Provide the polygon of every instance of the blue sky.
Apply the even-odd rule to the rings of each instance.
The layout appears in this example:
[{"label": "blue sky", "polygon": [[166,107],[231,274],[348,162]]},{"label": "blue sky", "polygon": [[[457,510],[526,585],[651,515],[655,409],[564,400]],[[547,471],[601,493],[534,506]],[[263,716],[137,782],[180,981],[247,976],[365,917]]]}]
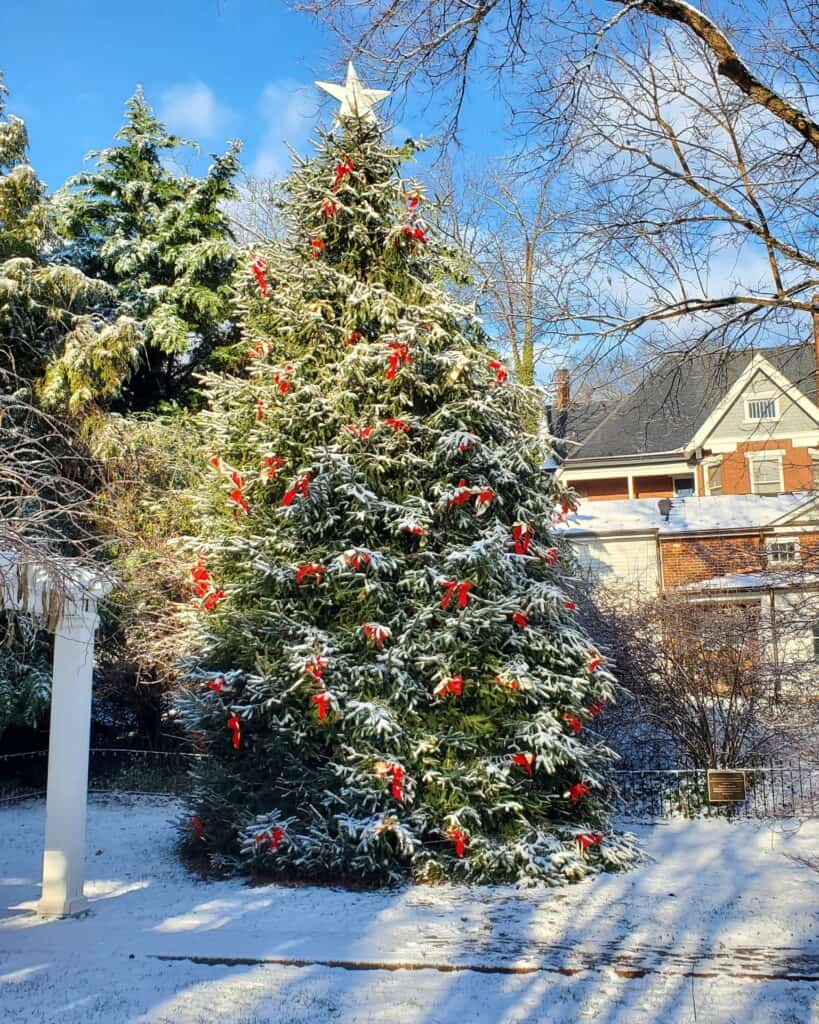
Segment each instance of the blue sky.
[{"label": "blue sky", "polygon": [[[122,121],[124,103],[140,82],[150,103],[174,131],[200,141],[203,155],[190,161],[190,170],[202,171],[210,152],[221,151],[229,138],[244,140],[243,162],[249,173],[279,177],[289,167],[285,141],[302,150],[320,113],[330,110],[312,81],[334,77],[329,69],[338,55],[332,38],[307,16],[294,13],[280,0],[141,0],[138,5],[100,0],[8,0],[0,14],[0,62],[10,93],[8,111],[26,119],[31,141],[31,162],[51,190],[60,186],[67,176],[80,170],[87,151],[108,145]],[[501,134],[485,130],[487,122],[502,125],[502,115],[488,99],[477,98],[467,111],[465,142],[486,151],[502,147]],[[415,136],[432,134],[432,116],[411,105],[401,112],[400,132]]]}]

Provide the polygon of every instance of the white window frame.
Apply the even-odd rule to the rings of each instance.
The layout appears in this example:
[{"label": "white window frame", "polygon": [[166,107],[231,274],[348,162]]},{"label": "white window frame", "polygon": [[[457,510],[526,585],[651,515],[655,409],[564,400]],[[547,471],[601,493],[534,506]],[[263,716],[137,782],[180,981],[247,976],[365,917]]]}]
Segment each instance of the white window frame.
[{"label": "white window frame", "polygon": [[[710,487],[708,470],[716,466],[722,466],[723,462],[722,456],[704,459],[701,464],[703,476],[704,494],[710,496],[712,493]],[[723,486],[721,491],[717,492],[717,496],[724,494],[724,479]]]},{"label": "white window frame", "polygon": [[749,477],[751,489],[751,493],[757,494],[759,493],[766,494],[769,492],[758,492],[755,488],[755,484],[753,468],[753,463],[761,461],[778,461],[779,467],[779,489],[777,493],[785,493],[784,480],[784,457],[786,453],[784,450],[761,450],[752,452],[746,452],[745,457],[748,462]]},{"label": "white window frame", "polygon": [[[780,405],[779,398],[775,393],[754,393],[744,398],[744,424],[761,424],[778,422],[780,418]],[[770,417],[753,417],[750,413],[750,405],[754,402],[758,402],[773,403],[774,414]]]},{"label": "white window frame", "polygon": [[697,496],[697,476],[695,471],[689,474],[672,474],[672,489],[674,493],[673,497],[677,497],[676,486],[678,480],[687,480],[692,479],[693,481],[692,496]]},{"label": "white window frame", "polygon": [[[795,565],[801,563],[801,553],[799,537],[783,537],[775,536],[770,538],[766,542],[766,563],[770,566],[782,566]],[[774,559],[771,558],[771,552],[774,547],[781,545],[794,545],[794,558],[786,560]]]}]

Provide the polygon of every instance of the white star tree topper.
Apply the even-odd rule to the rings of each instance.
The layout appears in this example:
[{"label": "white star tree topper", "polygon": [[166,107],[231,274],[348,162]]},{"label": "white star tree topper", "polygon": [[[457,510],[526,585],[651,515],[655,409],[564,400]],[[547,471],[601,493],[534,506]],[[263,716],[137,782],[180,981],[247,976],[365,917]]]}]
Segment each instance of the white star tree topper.
[{"label": "white star tree topper", "polygon": [[337,116],[338,121],[351,116],[365,120],[376,120],[373,108],[390,95],[390,91],[364,88],[351,61],[347,70],[346,80],[343,85],[317,81],[317,86],[341,102],[341,106]]}]

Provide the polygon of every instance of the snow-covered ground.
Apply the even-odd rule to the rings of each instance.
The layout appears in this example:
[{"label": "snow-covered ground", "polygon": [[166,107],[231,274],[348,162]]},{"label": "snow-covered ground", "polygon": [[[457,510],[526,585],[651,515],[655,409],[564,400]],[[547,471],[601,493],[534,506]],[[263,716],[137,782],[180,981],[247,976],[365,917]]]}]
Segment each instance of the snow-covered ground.
[{"label": "snow-covered ground", "polygon": [[804,1024],[819,1018],[819,821],[772,826],[752,822],[683,821],[637,828],[650,859],[629,874],[603,876],[563,889],[521,891],[503,888],[419,887],[369,893],[306,887],[249,887],[237,880],[207,884],[189,877],[172,853],[174,804],[123,800],[90,805],[87,889],[94,913],[85,919],[43,922],[31,914],[39,875],[44,813],[42,803],[0,809],[0,1020],[5,1024],[194,1024],[297,1024],[473,1024],[571,1024],[577,1020],[609,1024],[729,1024]]}]

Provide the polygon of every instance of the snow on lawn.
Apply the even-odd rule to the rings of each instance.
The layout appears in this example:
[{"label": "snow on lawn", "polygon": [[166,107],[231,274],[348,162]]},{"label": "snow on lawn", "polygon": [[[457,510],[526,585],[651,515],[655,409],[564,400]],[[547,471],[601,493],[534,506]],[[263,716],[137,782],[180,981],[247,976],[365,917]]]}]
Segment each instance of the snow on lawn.
[{"label": "snow on lawn", "polygon": [[563,889],[417,887],[371,893],[304,887],[248,887],[238,880],[205,883],[189,876],[174,857],[172,821],[178,812],[175,804],[122,799],[90,806],[87,875],[93,915],[80,920],[42,921],[30,912],[37,894],[45,813],[41,802],[0,809],[0,1022],[19,1024],[188,1024],[217,1021],[221,1024],[323,1024],[467,1024],[600,1022],[604,1024],[770,1022],[790,1024],[819,1020],[819,847],[819,821],[772,826],[754,822],[682,821],[636,828],[650,858],[629,874],[600,876]]}]

